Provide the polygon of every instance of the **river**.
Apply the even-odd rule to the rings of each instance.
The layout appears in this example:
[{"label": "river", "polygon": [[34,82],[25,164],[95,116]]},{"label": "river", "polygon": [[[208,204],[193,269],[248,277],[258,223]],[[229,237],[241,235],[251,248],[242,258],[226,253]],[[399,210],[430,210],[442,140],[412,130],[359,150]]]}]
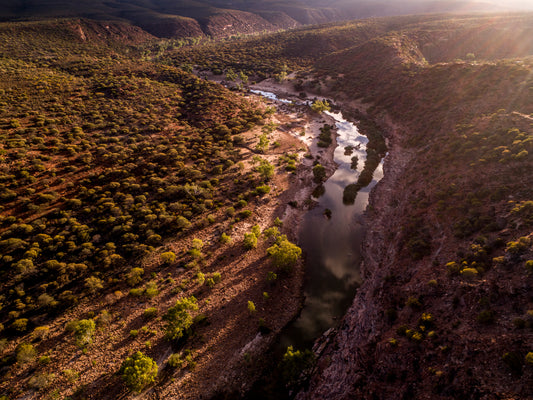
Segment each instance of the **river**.
[{"label": "river", "polygon": [[[312,347],[314,341],[330,328],[335,326],[345,313],[352,301],[356,291],[361,282],[359,271],[361,260],[361,246],[364,233],[362,217],[368,203],[370,191],[383,176],[383,159],[377,164],[369,184],[359,189],[353,202],[343,201],[344,191],[348,185],[355,186],[367,160],[367,147],[369,140],[353,123],[345,119],[341,112],[325,112],[334,119],[337,130],[337,146],[334,153],[334,160],[338,166],[335,172],[323,185],[323,190],[314,192],[318,205],[306,213],[303,220],[298,243],[305,253],[305,278],[304,287],[305,303],[299,316],[282,333],[279,344],[281,350],[291,346],[300,349]],[[269,99],[287,103],[293,101],[281,98],[270,92],[251,90]],[[310,105],[311,101],[302,101],[296,103]]]}]

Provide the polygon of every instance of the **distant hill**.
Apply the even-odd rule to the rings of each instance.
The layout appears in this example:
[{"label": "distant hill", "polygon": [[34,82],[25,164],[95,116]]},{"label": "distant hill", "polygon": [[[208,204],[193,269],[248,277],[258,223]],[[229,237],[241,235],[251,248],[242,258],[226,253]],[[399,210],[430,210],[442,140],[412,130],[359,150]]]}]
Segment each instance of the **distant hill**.
[{"label": "distant hill", "polygon": [[99,20],[127,22],[137,26],[158,37],[196,37],[206,35],[214,37],[226,37],[234,35],[293,28],[297,26],[366,17],[443,12],[470,12],[502,10],[503,7],[490,2],[442,0],[371,1],[365,0],[335,0],[328,2],[313,0],[268,0],[264,1],[192,0],[111,0],[107,1],[99,0],[14,0],[6,4],[0,5],[0,21],[6,21],[80,17]]}]

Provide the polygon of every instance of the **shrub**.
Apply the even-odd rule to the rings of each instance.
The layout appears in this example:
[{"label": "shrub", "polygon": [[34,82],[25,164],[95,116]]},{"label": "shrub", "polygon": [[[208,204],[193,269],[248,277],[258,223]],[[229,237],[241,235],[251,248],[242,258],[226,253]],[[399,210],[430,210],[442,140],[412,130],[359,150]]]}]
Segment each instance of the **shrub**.
[{"label": "shrub", "polygon": [[143,313],[143,317],[149,319],[155,318],[157,316],[158,312],[157,308],[153,307],[148,307],[150,308],[145,309]]},{"label": "shrub", "polygon": [[127,387],[131,390],[139,393],[147,386],[154,382],[158,372],[158,367],[156,362],[149,357],[144,355],[142,352],[138,351],[124,361],[121,367],[120,372]]},{"label": "shrub", "polygon": [[31,377],[28,381],[28,385],[32,388],[36,390],[40,390],[45,388],[50,385],[55,378],[55,374],[40,373]]},{"label": "shrub", "polygon": [[85,279],[85,286],[89,291],[89,292],[93,294],[103,288],[103,281],[100,279],[94,276],[90,276],[89,278]]},{"label": "shrub", "polygon": [[144,270],[143,268],[135,267],[137,268],[132,268],[130,272],[127,275],[126,281],[130,286],[134,286],[142,282],[142,275],[144,274]]},{"label": "shrub", "polygon": [[17,362],[21,364],[27,363],[32,361],[36,358],[37,354],[37,352],[33,346],[33,345],[25,343],[22,344],[21,344],[17,347],[16,356]]},{"label": "shrub", "polygon": [[11,328],[18,332],[22,332],[26,331],[28,323],[28,319],[24,318],[20,318],[22,319],[17,319],[11,324]]},{"label": "shrub", "polygon": [[332,109],[331,108],[327,100],[315,100],[311,106],[311,109],[316,112],[319,113],[326,111],[330,111]]},{"label": "shrub", "polygon": [[478,271],[474,268],[465,268],[460,272],[462,277],[466,279],[473,279],[473,278],[478,276]]},{"label": "shrub", "polygon": [[268,282],[272,282],[276,280],[277,280],[277,274],[272,271],[269,271],[267,275],[267,280]]},{"label": "shrub", "polygon": [[176,261],[176,256],[174,252],[170,251],[166,252],[163,252],[160,257],[161,257],[161,261],[165,264],[171,264]]},{"label": "shrub", "polygon": [[174,340],[179,339],[184,336],[193,324],[193,319],[190,313],[190,311],[198,310],[197,299],[193,296],[176,301],[175,305],[168,310],[163,319],[167,322],[165,329],[166,331],[166,338]]},{"label": "shrub", "polygon": [[79,374],[76,370],[70,369],[66,369],[64,370],[63,371],[63,375],[64,373],[66,379],[71,383],[73,383],[79,379]]},{"label": "shrub", "polygon": [[457,263],[453,261],[451,262],[449,262],[445,265],[447,269],[447,271],[450,276],[455,276],[459,274],[461,270],[461,266]]},{"label": "shrub", "polygon": [[303,372],[312,368],[315,362],[315,354],[307,348],[304,352],[299,350],[294,351],[293,346],[289,346],[283,356],[280,366],[284,381],[291,385],[298,383]]},{"label": "shrub", "polygon": [[531,244],[531,239],[527,237],[521,237],[516,241],[511,241],[507,243],[506,247],[506,251],[512,254],[518,254],[526,250]]},{"label": "shrub", "polygon": [[265,229],[263,233],[265,237],[269,238],[272,237],[276,238],[280,233],[277,227],[271,227],[266,229]]},{"label": "shrub", "polygon": [[201,272],[198,272],[197,275],[197,281],[199,285],[203,285],[205,283],[206,277],[205,279],[205,274]]},{"label": "shrub", "polygon": [[261,186],[257,186],[255,190],[256,194],[260,195],[264,195],[269,193],[271,189],[270,186],[266,185],[259,185]]},{"label": "shrub", "polygon": [[412,296],[408,298],[405,305],[413,309],[420,309],[422,306],[418,298]]},{"label": "shrub", "polygon": [[232,242],[231,236],[227,235],[226,233],[222,233],[221,237],[220,238],[220,242],[223,244],[228,244]]},{"label": "shrub", "polygon": [[171,355],[168,360],[167,363],[171,368],[180,368],[183,366],[184,362],[184,360],[182,359],[180,354],[176,353],[175,353]]},{"label": "shrub", "polygon": [[261,230],[260,226],[256,224],[257,225],[252,226],[251,231],[255,236],[259,238],[261,234]]},{"label": "shrub", "polygon": [[525,267],[528,273],[533,273],[533,260],[527,260],[525,263]]},{"label": "shrub", "polygon": [[48,365],[51,361],[51,360],[50,356],[46,355],[42,355],[44,356],[39,357],[38,362],[42,365]]},{"label": "shrub", "polygon": [[259,164],[255,169],[259,174],[262,181],[266,182],[270,180],[274,174],[275,169],[274,165],[273,165],[267,160],[259,158],[255,159],[259,161]]},{"label": "shrub", "polygon": [[33,334],[32,334],[34,338],[42,340],[46,338],[48,335],[50,329],[49,326],[39,326],[34,329]]},{"label": "shrub", "polygon": [[326,171],[325,167],[320,164],[316,164],[313,168],[312,170],[314,178],[314,181],[317,183],[322,183],[326,176]]},{"label": "shrub", "polygon": [[252,301],[248,301],[247,306],[248,311],[250,314],[254,314],[256,312],[256,308],[254,302]]},{"label": "shrub", "polygon": [[158,295],[159,294],[159,290],[157,284],[158,283],[154,281],[150,281],[146,286],[145,290],[144,291],[144,295],[149,298],[152,298]]},{"label": "shrub", "polygon": [[82,320],[74,321],[71,323],[67,324],[67,330],[73,331],[77,346],[81,348],[89,345],[92,341],[92,337],[95,331],[96,325],[93,319],[84,319]]},{"label": "shrub", "polygon": [[256,235],[252,232],[253,233],[245,233],[244,235],[243,244],[245,249],[250,250],[257,247],[258,240]]},{"label": "shrub", "polygon": [[301,248],[296,245],[292,243],[283,235],[279,237],[275,244],[267,249],[267,253],[271,259],[274,266],[281,269],[289,271],[295,266],[302,254]]}]

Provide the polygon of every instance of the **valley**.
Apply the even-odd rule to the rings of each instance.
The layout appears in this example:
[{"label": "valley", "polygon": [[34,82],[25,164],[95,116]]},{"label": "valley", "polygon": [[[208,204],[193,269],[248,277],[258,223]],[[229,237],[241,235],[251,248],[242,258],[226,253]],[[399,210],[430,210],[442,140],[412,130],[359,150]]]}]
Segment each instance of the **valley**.
[{"label": "valley", "polygon": [[[0,149],[1,399],[211,398],[320,399],[369,398],[509,398],[526,399],[533,396],[533,268],[533,40],[533,16],[527,13],[505,14],[432,14],[363,19],[312,26],[285,26],[291,30],[220,40],[191,39],[188,32],[169,39],[139,23],[82,18],[0,23]],[[325,315],[332,329],[310,349],[318,330],[287,352],[282,338],[305,305],[306,278],[320,291],[323,277],[309,277],[319,228],[362,253],[349,261],[340,282],[350,287],[346,315]],[[340,127],[318,99],[334,99],[334,106],[367,137],[365,157],[353,143],[348,149]],[[334,189],[335,175],[354,169],[340,189]],[[356,170],[338,160],[357,155]],[[253,93],[258,90],[276,94],[284,103]],[[360,208],[358,216],[347,213],[354,201]],[[342,226],[360,231],[341,234]],[[308,99],[312,107],[295,104]]]}]

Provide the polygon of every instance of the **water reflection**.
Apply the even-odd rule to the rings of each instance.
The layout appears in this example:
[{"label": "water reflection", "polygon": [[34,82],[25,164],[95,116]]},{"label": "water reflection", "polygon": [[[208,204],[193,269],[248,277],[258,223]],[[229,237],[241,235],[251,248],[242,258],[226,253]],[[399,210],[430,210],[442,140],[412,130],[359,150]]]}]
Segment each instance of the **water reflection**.
[{"label": "water reflection", "polygon": [[[355,125],[346,120],[340,112],[327,112],[335,121],[338,135],[334,158],[339,167],[328,180],[314,190],[313,195],[319,205],[305,215],[299,242],[306,255],[306,281],[304,285],[306,300],[300,316],[285,329],[280,340],[280,352],[292,345],[298,348],[311,347],[315,339],[332,326],[342,317],[349,306],[361,281],[359,271],[359,267],[361,260],[360,249],[364,231],[359,219],[368,204],[369,193],[372,188],[383,176],[381,155],[371,148],[368,138],[360,133]],[[252,91],[270,99],[290,103],[291,101],[280,99],[273,93],[258,91]],[[355,189],[350,198],[346,199],[347,188]],[[331,210],[330,219],[324,215],[327,209]],[[310,104],[310,101],[302,102],[295,101],[296,104]]]},{"label": "water reflection", "polygon": [[[363,227],[358,220],[366,208],[370,189],[382,178],[383,172],[380,164],[375,170],[373,178],[366,187],[361,187],[351,203],[345,205],[343,198],[346,187],[358,180],[362,173],[368,157],[367,152],[368,138],[360,133],[354,124],[344,119],[341,113],[327,113],[335,119],[338,134],[337,141],[338,145],[334,154],[338,169],[324,184],[319,196],[314,196],[320,205],[307,213],[303,222],[302,232],[299,241],[306,255],[306,282],[304,287],[306,299],[304,307],[299,318],[285,330],[280,344],[282,349],[291,344],[299,348],[310,347],[315,339],[332,326],[342,317],[349,306],[360,283],[359,266],[361,261],[360,248],[364,232]],[[326,209],[331,210],[331,219],[325,218],[324,213]],[[353,157],[358,159],[357,167],[352,169]]]}]

